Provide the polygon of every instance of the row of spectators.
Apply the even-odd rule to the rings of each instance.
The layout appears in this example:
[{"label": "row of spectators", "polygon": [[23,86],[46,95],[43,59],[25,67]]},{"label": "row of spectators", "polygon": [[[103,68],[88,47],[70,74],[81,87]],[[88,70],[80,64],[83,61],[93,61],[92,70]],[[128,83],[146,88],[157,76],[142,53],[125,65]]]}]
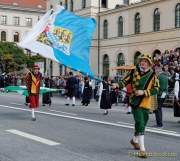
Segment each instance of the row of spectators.
[{"label": "row of spectators", "polygon": [[[170,80],[174,74],[175,73],[180,73],[180,48],[177,49],[168,51],[167,49],[164,53],[158,53],[158,52],[154,54],[153,61],[154,63],[153,68],[155,68],[155,66],[162,66],[162,68],[166,71],[168,76]],[[1,74],[0,77],[0,88],[2,88],[9,85],[24,85],[24,82],[23,77],[12,75]],[[66,85],[66,80],[68,76],[69,75],[63,75],[65,76],[53,77],[50,78],[51,86],[51,87],[58,88],[64,88]],[[81,82],[83,79],[81,75],[77,75],[75,76],[78,81],[77,89],[80,88],[81,88]],[[116,82],[120,79],[121,76],[116,76],[112,79]],[[95,83],[93,86],[94,90],[97,83],[98,82],[95,82]],[[171,83],[170,86],[171,88]]]}]

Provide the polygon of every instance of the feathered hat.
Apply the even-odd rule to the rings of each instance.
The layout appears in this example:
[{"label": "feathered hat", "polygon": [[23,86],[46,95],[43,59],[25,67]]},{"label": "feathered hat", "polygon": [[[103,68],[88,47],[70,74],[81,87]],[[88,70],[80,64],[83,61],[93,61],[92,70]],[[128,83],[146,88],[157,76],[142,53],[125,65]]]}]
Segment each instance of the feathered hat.
[{"label": "feathered hat", "polygon": [[139,56],[139,61],[143,59],[149,60],[148,61],[151,66],[153,63],[152,64],[152,59],[150,55],[148,54],[143,54]]}]

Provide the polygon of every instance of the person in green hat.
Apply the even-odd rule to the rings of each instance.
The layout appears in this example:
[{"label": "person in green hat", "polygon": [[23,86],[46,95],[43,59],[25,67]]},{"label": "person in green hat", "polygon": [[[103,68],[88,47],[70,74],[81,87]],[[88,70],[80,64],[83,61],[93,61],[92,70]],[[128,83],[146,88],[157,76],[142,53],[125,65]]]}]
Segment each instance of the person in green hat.
[{"label": "person in green hat", "polygon": [[130,97],[130,102],[132,109],[132,113],[134,118],[135,124],[135,132],[133,137],[130,142],[134,149],[139,150],[138,157],[143,158],[147,158],[147,155],[146,150],[144,144],[144,136],[145,128],[149,118],[149,111],[151,107],[151,96],[157,94],[159,89],[159,81],[155,73],[152,69],[152,62],[151,58],[152,57],[147,54],[143,54],[139,56],[138,62],[135,69],[131,70],[119,83],[119,85],[120,89],[121,89],[126,86],[130,83],[132,86],[132,93]]}]

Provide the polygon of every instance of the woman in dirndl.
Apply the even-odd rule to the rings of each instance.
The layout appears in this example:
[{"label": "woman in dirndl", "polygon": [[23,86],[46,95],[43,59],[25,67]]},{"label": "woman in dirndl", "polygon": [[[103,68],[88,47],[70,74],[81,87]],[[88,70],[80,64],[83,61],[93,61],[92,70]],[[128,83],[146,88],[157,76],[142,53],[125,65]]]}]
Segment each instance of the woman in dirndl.
[{"label": "woman in dirndl", "polygon": [[112,106],[110,96],[110,85],[108,81],[108,77],[106,75],[105,77],[104,75],[103,80],[100,84],[99,95],[100,96],[99,103],[100,109],[103,109],[104,111],[104,115],[107,115],[108,114],[108,110],[111,109],[111,104]]},{"label": "woman in dirndl", "polygon": [[[51,106],[51,93],[49,92],[45,93],[42,95],[42,105],[45,106],[46,104],[50,106],[49,107]],[[50,80],[48,77],[44,79],[44,87],[51,88],[51,85]]]},{"label": "woman in dirndl", "polygon": [[84,85],[83,89],[82,102],[81,100],[82,106],[88,106],[89,103],[90,105],[90,101],[92,94],[92,87],[88,76],[87,75],[84,79]]}]

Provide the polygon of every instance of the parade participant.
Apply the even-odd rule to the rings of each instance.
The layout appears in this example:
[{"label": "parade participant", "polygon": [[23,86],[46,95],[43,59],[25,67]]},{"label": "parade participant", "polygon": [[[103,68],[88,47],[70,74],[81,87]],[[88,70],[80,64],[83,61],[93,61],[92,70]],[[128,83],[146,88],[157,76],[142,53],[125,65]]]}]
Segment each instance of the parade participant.
[{"label": "parade participant", "polygon": [[122,88],[126,86],[130,83],[132,84],[132,94],[130,99],[130,103],[132,108],[132,112],[135,122],[135,132],[133,138],[130,142],[134,148],[135,149],[140,150],[138,154],[138,157],[143,158],[147,158],[147,155],[146,150],[144,144],[144,136],[145,128],[149,118],[149,111],[151,103],[151,96],[157,94],[159,87],[159,80],[158,80],[156,75],[152,69],[151,70],[152,62],[151,58],[150,56],[146,54],[141,54],[143,55],[140,55],[138,63],[135,69],[131,70],[123,79],[119,84],[120,88]]},{"label": "parade participant", "polygon": [[30,102],[29,99],[29,96],[26,96],[25,99],[25,104],[27,107]]},{"label": "parade participant", "polygon": [[163,122],[162,107],[165,100],[166,96],[168,92],[168,77],[167,73],[163,70],[162,71],[162,67],[159,66],[155,68],[155,71],[158,77],[160,86],[159,89],[159,93],[158,91],[157,98],[158,106],[154,112],[155,113],[156,123],[156,127],[163,127]]},{"label": "parade participant", "polygon": [[[50,108],[51,104],[51,93],[49,92],[45,93],[42,95],[42,104],[44,107],[47,103],[48,104]],[[50,77],[46,77],[44,80],[44,87],[51,88],[52,87],[51,82],[49,78]]]},{"label": "parade participant", "polygon": [[83,106],[88,106],[89,103],[90,105],[90,101],[92,93],[92,89],[89,78],[87,75],[84,79],[84,85],[83,90],[82,101],[81,102]]},{"label": "parade participant", "polygon": [[[25,85],[27,83],[26,79],[29,73],[29,70],[27,69],[25,69],[23,75],[24,73],[23,82],[25,82]],[[25,103],[24,103],[27,107],[29,105],[30,101],[29,100],[29,96],[25,96]]]},{"label": "parade participant", "polygon": [[125,114],[131,114],[132,111],[130,101],[130,96],[132,92],[132,85],[130,84],[128,84],[127,87],[126,100],[127,98],[127,113]]},{"label": "parade participant", "polygon": [[[179,90],[180,86],[180,77],[179,73],[175,73],[175,79],[174,94],[175,96],[174,100],[175,98],[174,103],[174,117],[180,117],[180,88]],[[180,121],[177,122],[180,123]]]},{"label": "parade participant", "polygon": [[111,105],[110,92],[110,86],[108,81],[108,77],[106,75],[105,77],[104,75],[103,80],[100,84],[99,93],[99,103],[100,109],[106,110],[104,111],[104,115],[107,115],[108,113],[108,109],[111,109]]},{"label": "parade participant", "polygon": [[118,87],[118,86],[113,79],[112,81],[111,79],[111,84],[112,84],[110,93],[111,103],[112,104],[116,104],[117,106],[118,91],[117,93]]},{"label": "parade participant", "polygon": [[74,77],[72,72],[69,72],[69,77],[68,77],[66,82],[66,86],[67,94],[66,92],[67,96],[67,103],[64,105],[68,106],[69,104],[70,98],[72,98],[72,102],[73,100],[72,105],[73,106],[75,106],[75,95],[76,91],[74,90],[76,90],[75,86],[77,82],[76,78]]},{"label": "parade participant", "polygon": [[30,71],[29,70],[26,76],[26,85],[28,90],[29,96],[28,95],[30,104],[29,107],[31,108],[32,112],[32,121],[35,121],[36,120],[35,113],[35,109],[39,107],[39,97],[40,83],[42,78],[42,74],[39,71],[40,69],[38,65],[33,65],[32,68],[32,72]]}]

